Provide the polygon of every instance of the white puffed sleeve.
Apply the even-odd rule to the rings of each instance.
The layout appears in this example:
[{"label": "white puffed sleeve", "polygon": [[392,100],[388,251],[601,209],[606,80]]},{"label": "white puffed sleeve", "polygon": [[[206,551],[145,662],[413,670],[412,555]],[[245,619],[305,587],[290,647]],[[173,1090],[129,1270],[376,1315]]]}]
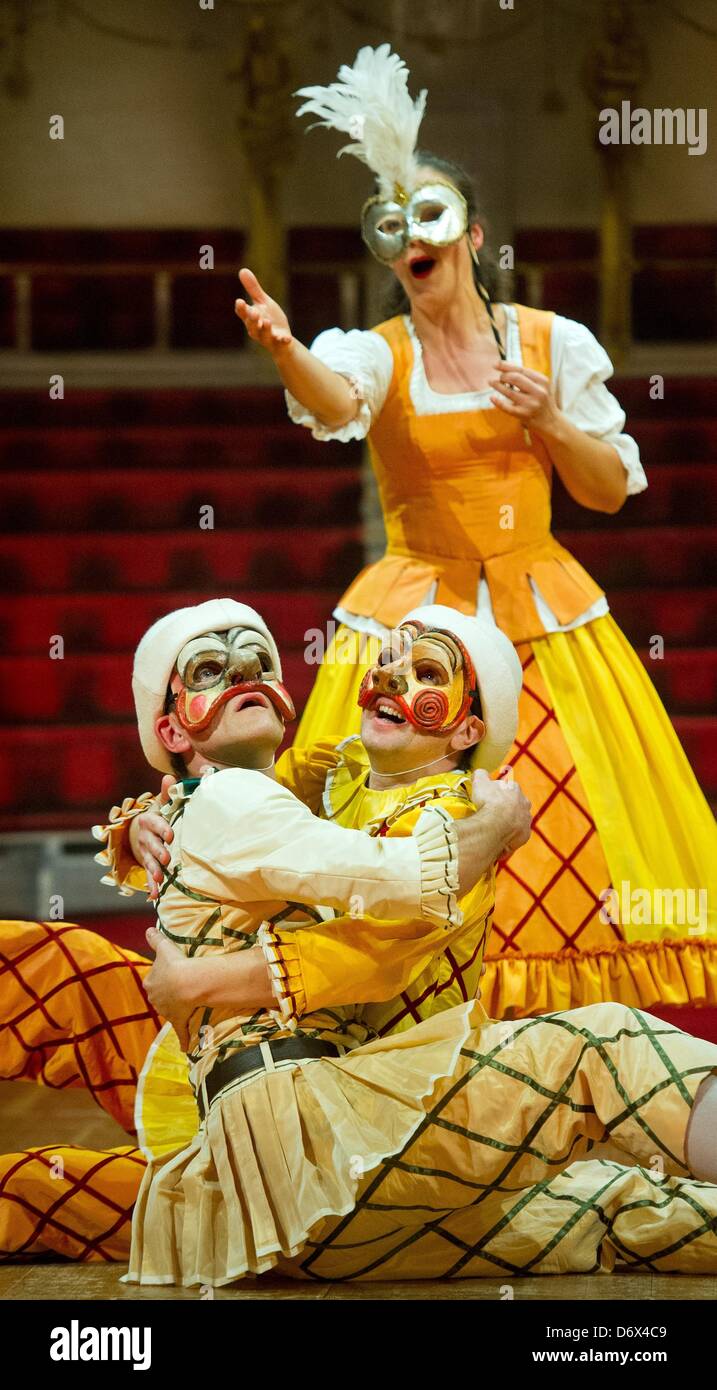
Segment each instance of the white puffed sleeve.
[{"label": "white puffed sleeve", "polygon": [[603,383],[613,374],[613,365],[608,355],[589,329],[580,323],[556,314],[552,334],[552,369],[558,406],[575,426],[615,447],[626,470],[628,496],[642,491],[649,485],[640,460],[638,445],[630,435],[623,433],[626,417],[619,403]]},{"label": "white puffed sleeve", "polygon": [[355,384],[360,403],[357,416],[339,429],[331,430],[306,409],[287,389],[284,393],[289,415],[292,421],[310,428],[313,437],[320,440],[335,439],[345,441],[364,438],[384,404],[393,373],[393,359],[390,347],[381,335],[370,330],[330,328],[318,334],[309,348],[323,363]]},{"label": "white puffed sleeve", "polygon": [[453,926],[462,924],[462,914],[457,902],[458,876],[458,843],[454,826],[424,812],[410,837],[374,837],[318,819],[288,788],[254,770],[229,768],[205,777],[190,799],[184,818],[181,853],[185,886],[221,902],[246,905],[278,900],[331,907],[345,914],[359,900],[361,914],[398,920],[426,916]]}]

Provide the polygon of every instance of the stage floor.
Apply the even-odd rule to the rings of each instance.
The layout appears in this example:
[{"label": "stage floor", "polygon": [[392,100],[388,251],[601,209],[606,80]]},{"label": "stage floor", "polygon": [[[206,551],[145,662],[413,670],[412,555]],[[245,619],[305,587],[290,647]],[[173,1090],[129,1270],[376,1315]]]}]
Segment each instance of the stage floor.
[{"label": "stage floor", "polygon": [[[126,1267],[117,1265],[50,1264],[0,1265],[0,1300],[38,1300],[195,1301],[200,1297],[197,1289],[138,1288],[121,1284],[118,1279]],[[408,1283],[358,1283],[319,1285],[266,1276],[213,1292],[216,1299],[226,1300],[431,1300],[500,1301],[506,1280],[417,1281]],[[663,1301],[714,1301],[717,1296],[717,1279],[708,1276],[618,1274],[600,1276],[560,1276],[511,1280],[515,1301]]]},{"label": "stage floor", "polygon": [[[717,1300],[717,1277],[620,1273],[601,1276],[563,1276],[398,1283],[355,1283],[320,1285],[264,1276],[213,1292],[216,1299],[409,1300],[465,1300],[498,1301],[507,1282],[512,1286],[516,1301]],[[128,1143],[126,1133],[81,1090],[55,1092],[28,1082],[0,1082],[0,1152],[14,1152],[33,1144],[66,1143],[108,1148]],[[142,1301],[197,1300],[198,1289],[139,1288],[118,1282],[126,1267],[116,1264],[81,1264],[52,1261],[0,1265],[0,1300],[42,1300],[46,1299]]]}]

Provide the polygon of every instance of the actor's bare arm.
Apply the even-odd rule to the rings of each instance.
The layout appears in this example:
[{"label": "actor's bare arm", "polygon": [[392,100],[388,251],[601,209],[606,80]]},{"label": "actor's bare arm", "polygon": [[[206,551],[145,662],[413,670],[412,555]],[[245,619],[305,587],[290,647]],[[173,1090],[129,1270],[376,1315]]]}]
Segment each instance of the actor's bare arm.
[{"label": "actor's bare arm", "polygon": [[171,1021],[182,1041],[186,1022],[196,1007],[228,1008],[247,1015],[276,1006],[269,970],[262,947],[256,946],[240,951],[195,957],[190,957],[155,928],[149,928],[146,935],[148,943],[155,952],[155,960],[143,983],[148,998],[160,1016]]},{"label": "actor's bare arm", "polygon": [[255,302],[251,305],[239,297],[235,302],[235,312],[244,324],[250,337],[261,344],[270,353],[284,385],[299,402],[329,428],[338,429],[356,416],[359,408],[359,399],[346,378],[328,367],[292,334],[287,317],[280,305],[266,294],[251,270],[244,268],[240,272],[240,281]]}]

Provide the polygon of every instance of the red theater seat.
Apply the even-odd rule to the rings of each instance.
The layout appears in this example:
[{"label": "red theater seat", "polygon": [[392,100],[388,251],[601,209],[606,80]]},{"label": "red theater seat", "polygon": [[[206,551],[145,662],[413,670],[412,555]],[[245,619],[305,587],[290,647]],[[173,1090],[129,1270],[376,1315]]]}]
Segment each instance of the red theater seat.
[{"label": "red theater seat", "polygon": [[[45,392],[6,392],[0,440],[4,511],[0,566],[3,600],[0,612],[0,820],[2,828],[86,827],[122,795],[159,783],[144,765],[134,729],[130,682],[132,652],[144,630],[167,611],[221,593],[241,596],[264,613],[284,652],[285,677],[300,710],[316,674],[303,658],[307,632],[324,629],[337,595],[363,564],[360,521],[360,445],[320,444],[288,421],[282,391],[266,387],[243,390],[71,391],[62,403],[49,401]],[[615,382],[615,392],[629,410],[629,428],[640,440],[651,487],[614,517],[579,508],[557,484],[554,521],[560,537],[607,588],[612,612],[641,652],[709,796],[717,796],[717,492],[712,459],[717,442],[717,394],[711,381],[670,380],[669,400],[652,402],[644,379]],[[199,529],[199,508],[214,508],[214,530]],[[65,659],[50,659],[50,642],[61,635]],[[655,636],[665,642],[662,660],[653,657]]]}]

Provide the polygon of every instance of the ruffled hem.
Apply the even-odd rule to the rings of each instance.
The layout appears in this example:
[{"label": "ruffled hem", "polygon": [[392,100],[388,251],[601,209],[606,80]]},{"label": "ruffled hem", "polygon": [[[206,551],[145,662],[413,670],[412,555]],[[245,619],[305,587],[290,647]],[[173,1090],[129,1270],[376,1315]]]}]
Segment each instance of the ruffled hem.
[{"label": "ruffled hem", "polygon": [[661,1005],[717,1006],[717,939],[681,940],[628,943],[582,950],[572,949],[556,953],[503,954],[485,959],[486,973],[481,982],[481,997],[491,1019],[518,1018],[579,1007],[608,1000],[643,1009]]},{"label": "ruffled hem", "polygon": [[605,594],[578,561],[550,533],[544,539],[483,559],[389,550],[381,559],[364,568],[338,601],[338,607],[391,629],[414,607],[422,604],[430,591],[436,604],[445,604],[471,615],[477,612],[480,579],[487,580],[494,620],[515,644],[546,636],[546,628],[536,606],[531,581],[535,584],[560,628],[572,622]]},{"label": "ruffled hem", "polygon": [[426,1116],[426,1103],[438,1081],[453,1074],[469,1034],[487,1021],[484,1010],[473,999],[396,1036],[376,1040],[337,1059],[325,1058],[264,1074],[216,1099],[201,1130],[187,1147],[148,1167],[136,1205],[128,1283],[222,1286],[246,1275],[264,1273],[283,1257],[294,1258],[324,1218],[340,1218],[355,1208],[359,1183],[387,1159],[402,1151]]},{"label": "ruffled hem", "polygon": [[257,944],[263,949],[269,972],[271,985],[277,1004],[277,1011],[272,1011],[272,1016],[283,1026],[296,1030],[298,1018],[306,1012],[306,998],[298,949],[292,940],[280,941],[270,923],[263,922],[257,933]]}]

